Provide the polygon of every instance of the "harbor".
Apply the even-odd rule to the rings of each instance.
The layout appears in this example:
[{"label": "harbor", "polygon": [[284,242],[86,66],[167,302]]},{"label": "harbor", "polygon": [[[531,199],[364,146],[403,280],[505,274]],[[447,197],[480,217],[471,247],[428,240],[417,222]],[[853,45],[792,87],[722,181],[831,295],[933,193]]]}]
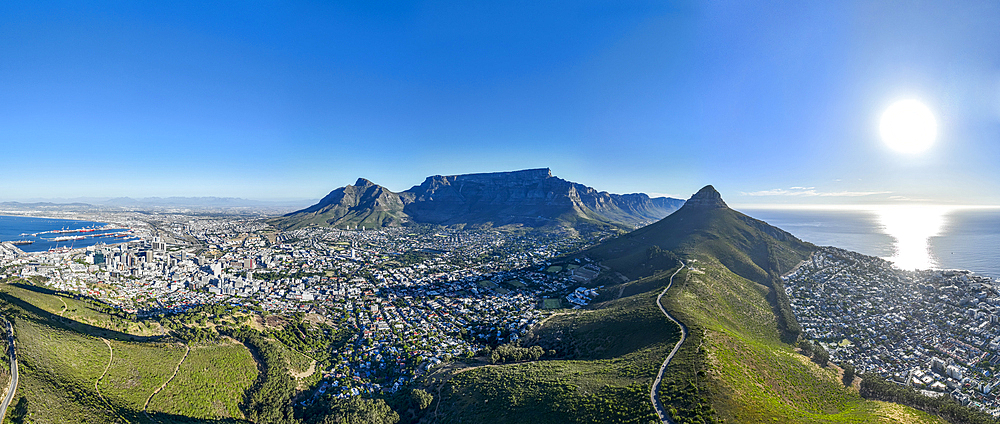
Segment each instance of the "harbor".
[{"label": "harbor", "polygon": [[127,241],[137,239],[133,229],[101,222],[78,220],[19,216],[0,216],[0,242],[11,248],[16,248],[25,253],[69,250],[101,244],[117,244]]}]

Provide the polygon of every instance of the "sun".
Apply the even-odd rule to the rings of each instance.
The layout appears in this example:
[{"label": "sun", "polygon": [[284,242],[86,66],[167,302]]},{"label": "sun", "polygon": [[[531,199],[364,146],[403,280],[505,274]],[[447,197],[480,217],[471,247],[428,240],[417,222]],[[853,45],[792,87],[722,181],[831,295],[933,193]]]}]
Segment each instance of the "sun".
[{"label": "sun", "polygon": [[910,99],[895,102],[883,113],[880,123],[880,133],[883,140],[890,148],[899,152],[911,154],[919,153],[928,149],[933,143],[937,135],[937,123],[933,114],[929,108],[919,101]]}]

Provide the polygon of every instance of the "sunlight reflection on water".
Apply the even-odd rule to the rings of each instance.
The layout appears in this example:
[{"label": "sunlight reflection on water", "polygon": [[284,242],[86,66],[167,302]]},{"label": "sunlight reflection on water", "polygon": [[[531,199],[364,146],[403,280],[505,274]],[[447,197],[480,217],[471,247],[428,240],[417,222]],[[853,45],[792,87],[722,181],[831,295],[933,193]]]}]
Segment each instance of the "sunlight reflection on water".
[{"label": "sunlight reflection on water", "polygon": [[884,258],[892,261],[898,267],[906,270],[940,268],[939,262],[932,252],[929,239],[940,235],[948,220],[948,216],[955,208],[946,206],[908,205],[906,206],[882,206],[872,209],[876,215],[882,231],[894,239],[892,257]]}]

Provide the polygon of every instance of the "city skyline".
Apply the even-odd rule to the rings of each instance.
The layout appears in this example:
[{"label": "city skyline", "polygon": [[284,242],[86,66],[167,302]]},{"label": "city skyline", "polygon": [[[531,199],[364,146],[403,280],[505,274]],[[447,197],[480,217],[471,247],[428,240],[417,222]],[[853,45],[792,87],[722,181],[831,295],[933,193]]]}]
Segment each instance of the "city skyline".
[{"label": "city skyline", "polygon": [[[211,196],[256,199],[316,199],[361,177],[400,192],[431,176],[549,167],[555,176],[613,193],[639,192],[683,198],[711,183],[733,204],[884,204],[889,203],[1000,204],[1000,143],[1000,53],[991,48],[1000,38],[992,26],[1000,17],[1000,5],[989,3],[879,2],[783,4],[633,3],[612,5],[580,3],[477,5],[436,3],[316,5],[250,5],[238,3],[146,5],[36,2],[0,5],[0,77],[7,87],[0,94],[0,138],[4,152],[0,201],[90,197]],[[879,116],[900,99],[920,99],[938,120],[938,137],[928,151],[901,155],[879,139]]]}]

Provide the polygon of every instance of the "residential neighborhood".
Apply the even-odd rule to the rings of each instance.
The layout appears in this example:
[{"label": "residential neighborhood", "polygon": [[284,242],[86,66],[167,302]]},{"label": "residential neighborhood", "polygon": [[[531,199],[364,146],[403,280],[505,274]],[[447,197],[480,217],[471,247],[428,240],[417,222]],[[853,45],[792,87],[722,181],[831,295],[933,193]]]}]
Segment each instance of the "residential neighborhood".
[{"label": "residential neighborhood", "polygon": [[597,292],[585,286],[601,271],[597,265],[579,261],[554,266],[548,260],[596,241],[556,232],[513,232],[490,229],[402,228],[342,230],[316,227],[284,232],[255,217],[204,217],[181,214],[140,214],[125,212],[101,217],[135,237],[121,244],[97,244],[81,248],[25,253],[9,242],[0,244],[0,264],[9,276],[44,277],[49,287],[93,298],[142,319],[175,314],[203,304],[223,304],[255,309],[268,314],[304,314],[352,333],[344,347],[330,353],[336,360],[329,369],[322,370],[324,378],[317,393],[332,393],[341,397],[395,391],[440,362],[473,355],[487,347],[515,342],[546,315],[545,307],[584,307]]},{"label": "residential neighborhood", "polygon": [[991,278],[960,270],[900,270],[886,260],[826,246],[784,277],[785,289],[805,337],[817,342],[828,351],[833,362],[853,364],[858,373],[875,373],[903,385],[911,386],[931,396],[950,395],[960,402],[1000,416],[1000,401],[995,390],[1000,381],[1000,292]]}]

